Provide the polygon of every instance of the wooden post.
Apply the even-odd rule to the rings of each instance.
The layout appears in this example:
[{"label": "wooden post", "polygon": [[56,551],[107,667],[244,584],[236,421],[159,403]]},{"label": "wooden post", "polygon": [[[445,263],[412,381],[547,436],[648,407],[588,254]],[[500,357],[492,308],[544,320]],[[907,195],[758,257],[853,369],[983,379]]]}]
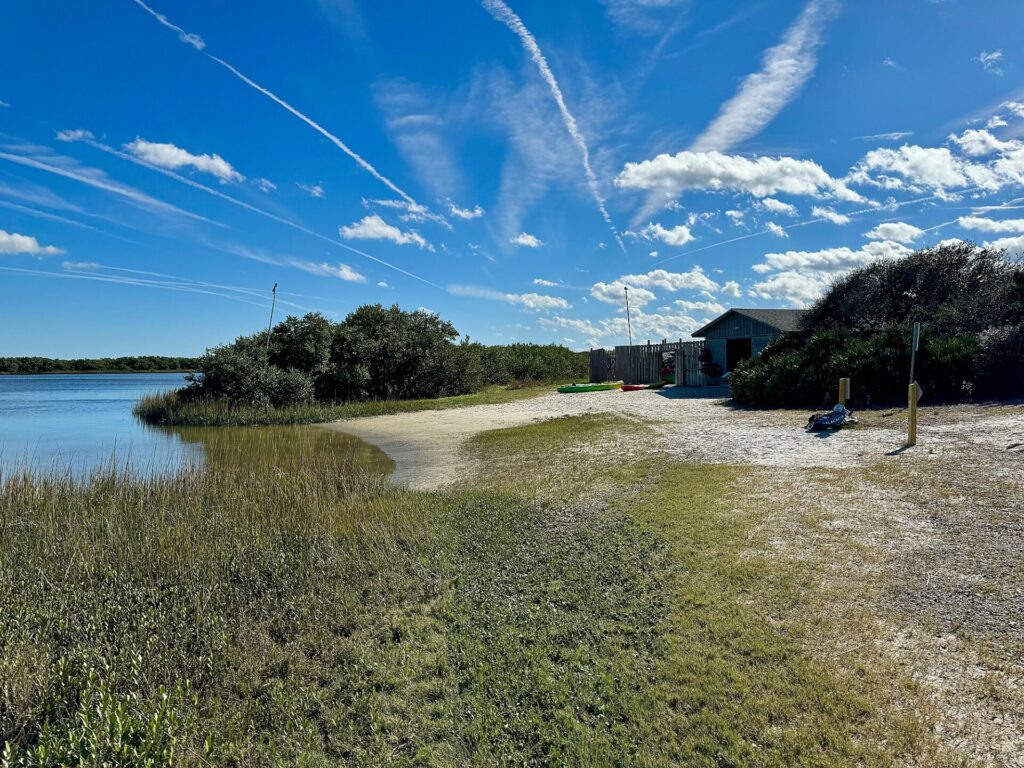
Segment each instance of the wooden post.
[{"label": "wooden post", "polygon": [[839,378],[839,388],[838,403],[845,407],[848,399],[850,396],[850,378]]},{"label": "wooden post", "polygon": [[919,397],[919,388],[917,382],[912,382],[908,388],[908,433],[907,446],[916,446],[917,442],[917,405]]}]

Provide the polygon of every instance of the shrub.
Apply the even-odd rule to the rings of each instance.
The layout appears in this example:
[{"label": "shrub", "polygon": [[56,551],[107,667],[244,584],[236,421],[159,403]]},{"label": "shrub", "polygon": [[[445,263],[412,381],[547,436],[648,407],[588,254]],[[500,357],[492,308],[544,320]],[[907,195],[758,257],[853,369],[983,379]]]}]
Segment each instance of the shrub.
[{"label": "shrub", "polygon": [[1024,270],[1007,262],[1001,253],[958,243],[919,252],[901,260],[879,262],[855,271],[837,282],[805,316],[802,331],[781,336],[758,357],[741,363],[731,377],[732,395],[741,402],[772,407],[816,405],[827,392],[833,395],[838,377],[851,376],[854,400],[904,401],[909,378],[913,321],[922,322],[922,339],[914,375],[932,401],[956,401],[975,395],[1017,397],[1024,393]]},{"label": "shrub", "polygon": [[465,339],[460,342],[454,325],[427,311],[406,312],[395,306],[368,305],[359,308],[338,324],[314,312],[301,318],[290,316],[272,328],[269,340],[266,331],[238,338],[230,344],[212,348],[199,360],[200,373],[189,376],[190,384],[172,398],[164,397],[140,403],[135,412],[147,423],[171,424],[186,414],[188,423],[225,423],[237,415],[248,423],[257,418],[277,423],[266,412],[271,409],[297,408],[295,418],[305,420],[316,410],[300,407],[311,404],[330,405],[368,400],[427,399],[473,393],[486,384],[505,384],[577,379],[587,375],[588,356],[557,345],[515,344],[508,347],[488,347]]}]

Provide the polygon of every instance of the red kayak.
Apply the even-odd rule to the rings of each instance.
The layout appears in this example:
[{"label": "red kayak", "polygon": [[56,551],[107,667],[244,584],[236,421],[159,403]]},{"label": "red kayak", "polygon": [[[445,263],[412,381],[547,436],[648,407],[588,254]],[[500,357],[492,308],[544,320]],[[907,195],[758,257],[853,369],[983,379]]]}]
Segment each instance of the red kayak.
[{"label": "red kayak", "polygon": [[622,391],[634,391],[645,390],[649,389],[649,385],[631,384],[626,384],[621,387]]}]

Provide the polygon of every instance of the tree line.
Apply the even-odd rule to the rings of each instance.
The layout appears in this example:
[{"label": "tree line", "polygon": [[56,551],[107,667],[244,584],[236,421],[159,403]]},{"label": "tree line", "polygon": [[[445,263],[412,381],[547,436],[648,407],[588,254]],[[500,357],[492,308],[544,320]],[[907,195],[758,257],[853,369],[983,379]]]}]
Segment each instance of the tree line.
[{"label": "tree line", "polygon": [[838,280],[808,312],[799,331],[781,336],[758,357],[741,363],[731,377],[732,396],[742,403],[772,407],[817,404],[826,392],[834,392],[839,377],[851,377],[855,401],[880,403],[905,400],[909,378],[913,322],[921,322],[922,333],[915,374],[929,401],[952,402],[980,398],[1024,398],[1024,267],[1009,262],[1002,251],[983,249],[968,243],[952,243],[917,252],[904,259],[872,263]]},{"label": "tree line", "polygon": [[58,359],[34,356],[12,357],[0,357],[0,374],[82,373],[97,372],[151,372],[194,371],[198,369],[199,358],[170,356],[146,355],[109,358],[92,358]]}]

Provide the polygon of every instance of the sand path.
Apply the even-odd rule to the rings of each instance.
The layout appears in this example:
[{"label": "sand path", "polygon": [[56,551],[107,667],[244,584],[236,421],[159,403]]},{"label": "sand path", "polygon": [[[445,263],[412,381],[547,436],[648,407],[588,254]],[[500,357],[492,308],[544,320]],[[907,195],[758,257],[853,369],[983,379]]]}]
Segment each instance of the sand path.
[{"label": "sand path", "polygon": [[[729,407],[721,390],[678,389],[625,393],[616,391],[568,395],[553,394],[509,403],[345,420],[325,426],[351,434],[379,447],[397,463],[393,481],[420,490],[437,489],[457,480],[467,470],[462,448],[467,439],[481,432],[559,417],[608,412],[652,425],[658,444],[650,446],[686,461],[788,467],[835,467],[859,465],[900,458],[905,434],[902,425],[862,427],[818,435],[804,433],[807,411],[750,411]],[[1001,408],[966,407],[935,410],[940,416],[921,420],[918,449],[902,453],[904,460],[923,461],[955,453],[967,455],[979,450],[1016,451],[1015,444],[1024,445],[1024,412]],[[650,440],[638,432],[637,440]]]}]

